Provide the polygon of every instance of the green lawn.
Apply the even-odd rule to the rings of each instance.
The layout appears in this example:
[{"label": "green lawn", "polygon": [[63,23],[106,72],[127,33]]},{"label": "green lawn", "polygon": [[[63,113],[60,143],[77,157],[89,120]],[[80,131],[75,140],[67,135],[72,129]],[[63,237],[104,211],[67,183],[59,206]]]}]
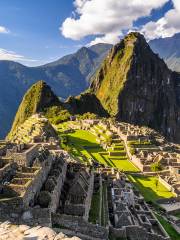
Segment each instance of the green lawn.
[{"label": "green lawn", "polygon": [[75,130],[77,131],[73,131],[75,132],[73,133],[68,134],[69,137],[71,142],[75,144],[75,145],[86,146],[98,146],[98,144],[96,140],[96,137],[92,134],[89,132],[85,130]]},{"label": "green lawn", "polygon": [[157,199],[164,198],[169,198],[174,196],[173,193],[168,190],[160,183],[159,182],[157,188],[156,186],[156,182],[157,178],[156,177],[140,176],[136,176],[128,175],[129,178],[139,190],[142,194],[144,197],[146,201],[154,201],[154,203]]},{"label": "green lawn", "polygon": [[[90,131],[82,130],[77,130],[72,133],[68,133],[67,135],[69,140],[69,144],[74,148],[78,150],[77,153],[79,152],[79,153],[83,155],[88,159],[93,158],[94,160],[103,164],[106,166],[117,168],[124,171],[131,172],[135,172],[139,171],[127,158],[126,156],[109,157],[107,152],[104,151],[97,142],[96,140],[96,136],[89,132]],[[82,157],[78,159],[82,160]],[[78,157],[77,155],[75,156]]]},{"label": "green lawn", "polygon": [[138,172],[139,170],[128,160],[111,160],[111,161],[115,166],[117,168],[124,171],[131,172]]},{"label": "green lawn", "polygon": [[156,214],[156,218],[157,217],[159,221],[162,225],[172,240],[179,240],[180,238],[180,234],[178,234],[178,232],[173,228],[171,224],[167,222],[164,218]]},{"label": "green lawn", "polygon": [[93,194],[92,198],[90,211],[89,214],[89,222],[96,224],[98,221],[99,223],[99,216],[100,200],[100,191],[97,191],[99,192]]}]

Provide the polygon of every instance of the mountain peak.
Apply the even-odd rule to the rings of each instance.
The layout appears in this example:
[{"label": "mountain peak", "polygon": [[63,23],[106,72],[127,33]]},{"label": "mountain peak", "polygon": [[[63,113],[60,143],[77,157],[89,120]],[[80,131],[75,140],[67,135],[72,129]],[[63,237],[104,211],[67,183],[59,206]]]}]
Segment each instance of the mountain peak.
[{"label": "mountain peak", "polygon": [[175,84],[175,74],[169,70],[163,60],[159,58],[157,54],[153,53],[143,36],[139,33],[134,32],[129,34],[122,40],[118,44],[114,46],[103,63],[92,83],[91,88],[98,98],[103,106],[111,116],[115,116],[119,120],[135,124],[149,126],[163,133],[171,139],[180,139],[178,133],[180,130],[177,116],[179,115],[180,111]]},{"label": "mountain peak", "polygon": [[31,86],[24,96],[16,114],[11,130],[9,134],[10,135],[27,119],[34,114],[42,111],[46,108],[56,105],[60,105],[61,104],[59,100],[48,85],[44,81],[40,80]]}]

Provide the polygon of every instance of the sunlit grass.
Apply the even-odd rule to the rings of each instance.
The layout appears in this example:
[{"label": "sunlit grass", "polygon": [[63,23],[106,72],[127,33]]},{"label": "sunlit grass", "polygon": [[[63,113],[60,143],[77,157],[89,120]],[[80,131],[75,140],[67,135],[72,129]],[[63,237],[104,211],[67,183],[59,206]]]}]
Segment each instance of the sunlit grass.
[{"label": "sunlit grass", "polygon": [[[158,177],[140,176],[135,176],[129,175],[128,177],[139,190],[142,194],[144,197],[146,201],[155,201],[161,198],[169,198],[174,196],[174,194],[167,189],[164,185],[159,182],[157,183],[157,178]],[[157,184],[157,186],[155,185]]]}]

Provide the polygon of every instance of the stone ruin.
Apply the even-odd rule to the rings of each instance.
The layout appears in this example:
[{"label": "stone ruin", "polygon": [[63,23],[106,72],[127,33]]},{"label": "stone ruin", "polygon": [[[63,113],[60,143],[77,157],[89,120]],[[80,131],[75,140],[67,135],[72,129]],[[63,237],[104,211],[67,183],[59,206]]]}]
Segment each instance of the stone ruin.
[{"label": "stone ruin", "polygon": [[[27,223],[30,225],[37,223],[47,226],[51,226],[51,222],[50,213],[56,211],[58,204],[59,198],[66,173],[67,164],[62,155],[63,153],[59,150],[55,153],[51,150],[47,149],[49,145],[36,144],[26,145],[21,144],[7,150],[7,154],[0,159],[0,163],[2,171],[0,171],[0,212],[1,220],[10,220],[17,223]],[[43,200],[41,196],[45,196]],[[44,199],[46,203],[42,203]]]},{"label": "stone ruin", "polygon": [[134,240],[139,239],[148,239],[150,238],[159,240],[166,239],[170,239],[166,232],[150,209],[145,202],[144,199],[137,190],[135,190],[125,175],[118,172],[111,175],[108,181],[108,200],[110,221],[111,225],[110,230],[114,236],[119,237],[126,238]]},{"label": "stone ruin", "polygon": [[48,142],[50,138],[51,143],[53,138],[53,143],[56,139],[57,141],[57,134],[55,130],[51,124],[49,122],[47,118],[46,118],[41,114],[35,114],[30,117],[20,126],[9,136],[8,137],[10,141],[15,143],[17,144],[21,143],[25,143],[44,142]]},{"label": "stone ruin", "polygon": [[[0,221],[4,221],[8,220],[17,224],[27,224],[30,226],[42,225],[59,229],[71,236],[80,236],[84,239],[96,240],[103,239],[108,239],[109,233],[116,237],[132,239],[138,240],[140,235],[144,239],[162,240],[169,239],[167,234],[145,202],[142,196],[132,186],[125,175],[114,169],[108,168],[100,168],[94,169],[77,162],[66,152],[60,149],[56,140],[53,136],[43,140],[42,139],[29,143],[24,143],[8,145],[0,156]],[[142,171],[148,171],[148,166],[155,161],[160,161],[162,165],[168,165],[163,174],[158,177],[163,181],[176,188],[175,191],[179,191],[179,153],[175,151],[171,151],[175,146],[168,145],[164,139],[159,140],[159,144],[155,145],[151,144],[153,131],[136,127],[133,131],[128,124],[118,124],[114,125],[108,122],[104,122],[98,121],[102,128],[109,132],[111,137],[116,141],[123,141],[128,157],[138,166],[138,160],[143,166]],[[96,223],[92,223],[89,219],[93,194],[100,190],[100,217]],[[134,155],[130,154],[128,141],[138,141],[138,147],[136,147]],[[98,122],[84,121],[82,128],[91,128]],[[142,143],[146,141],[150,143],[146,147]],[[136,158],[132,158],[135,154]]]},{"label": "stone ruin", "polygon": [[68,215],[79,216],[80,216],[87,220],[88,218],[89,211],[90,207],[90,201],[93,189],[94,180],[94,176],[92,171],[89,169],[72,163],[68,165],[68,169],[67,173],[66,180],[64,187],[64,195],[62,195],[60,209],[61,207],[61,213]]},{"label": "stone ruin", "polygon": [[[165,185],[168,190],[172,192],[176,195],[176,197],[180,196],[180,170],[179,166],[170,166],[167,171],[165,171],[159,174],[159,181],[164,185]],[[180,205],[179,208],[180,210]]]},{"label": "stone ruin", "polygon": [[156,162],[160,163],[163,171],[160,174],[159,181],[168,189],[173,192],[178,197],[180,193],[180,184],[179,180],[180,172],[180,151],[179,146],[172,143],[167,142],[165,138],[155,131],[149,128],[136,126],[126,123],[116,123],[110,127],[112,131],[116,132],[119,136],[124,142],[129,160],[143,172],[152,174],[151,165]]}]

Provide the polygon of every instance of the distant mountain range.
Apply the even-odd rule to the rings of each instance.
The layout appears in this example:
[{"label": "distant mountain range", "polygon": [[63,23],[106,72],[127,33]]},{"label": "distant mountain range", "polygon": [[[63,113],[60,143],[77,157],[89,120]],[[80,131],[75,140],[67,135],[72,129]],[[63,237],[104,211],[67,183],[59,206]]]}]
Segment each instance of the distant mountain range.
[{"label": "distant mountain range", "polygon": [[180,33],[178,33],[173,36],[174,37],[161,38],[150,41],[149,44],[154,52],[159,54],[160,57],[164,59],[170,69],[175,71],[180,72]]},{"label": "distant mountain range", "polygon": [[0,129],[0,138],[4,137],[11,125],[14,116],[21,101],[24,94],[31,85],[39,80],[43,80],[47,82],[52,88],[56,95],[66,99],[70,95],[77,95],[83,91],[89,86],[89,82],[91,77],[99,66],[107,54],[112,45],[106,44],[98,44],[88,48],[83,47],[74,54],[68,55],[54,62],[38,67],[27,67],[23,65],[16,62],[10,61],[0,61]]}]

